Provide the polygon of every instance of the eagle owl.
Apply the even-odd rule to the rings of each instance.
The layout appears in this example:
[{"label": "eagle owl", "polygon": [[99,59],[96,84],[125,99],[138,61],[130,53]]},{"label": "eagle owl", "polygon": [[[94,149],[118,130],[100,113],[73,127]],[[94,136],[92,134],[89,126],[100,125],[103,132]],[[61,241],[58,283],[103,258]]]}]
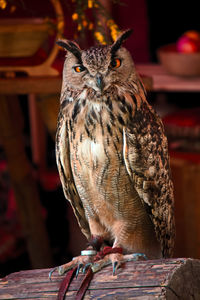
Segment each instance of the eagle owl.
[{"label": "eagle owl", "polygon": [[[102,265],[109,262],[115,267],[123,261],[133,253],[144,254],[147,258],[152,259],[171,256],[173,251],[175,231],[174,221],[173,186],[170,171],[167,139],[164,133],[162,121],[146,100],[146,93],[140,78],[137,73],[130,53],[122,45],[123,41],[130,35],[131,30],[127,30],[121,34],[113,44],[94,47],[82,51],[75,42],[67,40],[61,40],[57,43],[67,51],[63,72],[63,78],[56,141],[56,155],[58,168],[65,196],[70,203],[83,233],[88,240],[100,242],[100,249],[105,245],[122,249],[123,253],[108,254],[102,261]],[[60,274],[77,264],[81,265],[92,261],[92,256],[83,255],[60,267]],[[97,268],[101,268],[100,262]]]}]

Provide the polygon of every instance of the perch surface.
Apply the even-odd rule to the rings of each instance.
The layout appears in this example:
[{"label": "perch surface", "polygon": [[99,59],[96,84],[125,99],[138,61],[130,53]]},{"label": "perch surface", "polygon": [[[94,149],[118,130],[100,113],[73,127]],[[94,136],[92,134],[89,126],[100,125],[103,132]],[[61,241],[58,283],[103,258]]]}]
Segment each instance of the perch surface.
[{"label": "perch surface", "polygon": [[[171,300],[178,299],[188,300],[193,299],[200,299],[200,260],[192,259],[182,259],[153,260],[136,262],[128,262],[118,271],[117,275],[113,276],[111,266],[106,267],[102,270],[94,275],[93,279],[85,295],[84,299],[167,299]],[[0,299],[56,299],[60,284],[64,276],[60,276],[55,272],[50,282],[48,277],[49,269],[41,269],[39,270],[32,270],[13,273],[0,280]],[[77,279],[73,280],[65,298],[68,299],[74,299],[77,291],[85,275],[80,274]]]}]

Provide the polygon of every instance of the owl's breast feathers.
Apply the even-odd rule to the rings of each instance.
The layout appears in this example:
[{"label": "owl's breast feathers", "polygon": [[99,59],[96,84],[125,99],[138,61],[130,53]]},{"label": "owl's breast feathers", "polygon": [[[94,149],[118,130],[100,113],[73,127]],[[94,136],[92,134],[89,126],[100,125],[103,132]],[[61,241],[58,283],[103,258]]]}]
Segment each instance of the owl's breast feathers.
[{"label": "owl's breast feathers", "polygon": [[136,226],[139,214],[144,215],[142,211],[148,214],[153,225],[157,238],[161,245],[162,253],[164,257],[170,256],[173,248],[174,238],[173,199],[173,187],[170,175],[167,140],[164,134],[161,120],[148,104],[146,100],[142,85],[139,80],[137,84],[138,88],[135,92],[125,91],[119,95],[116,91],[108,92],[100,98],[95,98],[85,91],[76,96],[75,100],[71,101],[72,95],[66,94],[61,106],[58,125],[56,144],[57,162],[66,198],[70,201],[83,233],[89,238],[91,233],[88,224],[88,218],[97,216],[108,229],[112,226],[112,218],[108,218],[105,210],[115,218],[126,218],[131,226]]}]

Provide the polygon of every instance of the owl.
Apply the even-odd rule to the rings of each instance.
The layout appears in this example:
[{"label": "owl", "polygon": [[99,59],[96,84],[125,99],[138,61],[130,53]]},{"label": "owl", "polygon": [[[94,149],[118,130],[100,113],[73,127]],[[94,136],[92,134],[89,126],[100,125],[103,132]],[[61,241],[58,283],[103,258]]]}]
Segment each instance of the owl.
[{"label": "owl", "polygon": [[[63,77],[56,140],[56,156],[58,168],[63,189],[66,199],[70,202],[81,230],[89,242],[88,248],[70,262],[59,267],[60,275],[76,265],[81,268],[90,262],[94,272],[99,270],[105,265],[112,263],[114,272],[124,261],[143,256],[152,259],[172,256],[175,235],[173,185],[170,171],[167,139],[164,133],[162,121],[147,101],[145,89],[139,76],[136,71],[132,58],[128,50],[121,45],[130,36],[131,30],[123,31],[112,45],[102,45],[83,50],[74,41],[64,40],[57,41],[67,52],[63,70]],[[96,263],[95,254],[106,247],[111,249]]]}]

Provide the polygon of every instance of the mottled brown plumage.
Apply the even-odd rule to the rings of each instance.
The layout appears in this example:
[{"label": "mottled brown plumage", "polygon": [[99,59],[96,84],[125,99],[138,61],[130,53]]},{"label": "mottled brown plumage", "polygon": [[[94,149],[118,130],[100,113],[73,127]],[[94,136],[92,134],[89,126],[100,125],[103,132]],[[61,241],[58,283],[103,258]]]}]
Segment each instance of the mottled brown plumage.
[{"label": "mottled brown plumage", "polygon": [[[94,47],[87,50],[81,50],[76,43],[65,41],[59,43],[67,49],[67,54],[64,67],[60,111],[59,115],[56,142],[56,151],[58,168],[65,196],[70,202],[82,231],[88,239],[100,237],[103,241],[107,241],[114,247],[122,247],[125,253],[145,253],[148,258],[171,257],[173,249],[175,233],[173,203],[173,187],[170,172],[167,141],[164,131],[162,122],[147,101],[143,85],[136,71],[130,54],[125,48],[121,47],[122,42],[131,32],[127,31],[121,35],[113,45]],[[112,262],[121,258],[117,257],[111,258]],[[72,266],[68,264],[67,269]]]}]

